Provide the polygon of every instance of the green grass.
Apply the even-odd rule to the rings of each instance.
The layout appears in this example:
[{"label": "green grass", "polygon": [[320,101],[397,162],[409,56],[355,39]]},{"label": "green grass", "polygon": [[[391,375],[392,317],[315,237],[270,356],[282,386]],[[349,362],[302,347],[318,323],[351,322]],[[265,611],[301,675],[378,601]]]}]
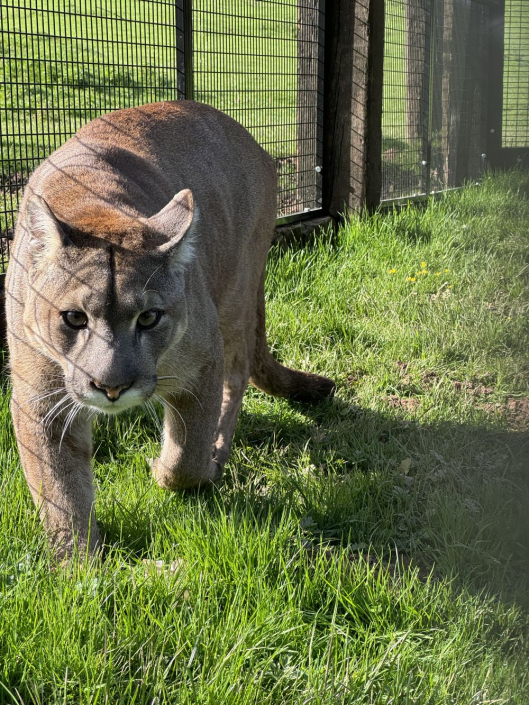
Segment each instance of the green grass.
[{"label": "green grass", "polygon": [[287,363],[333,376],[338,381],[337,399],[314,409],[267,397],[252,389],[247,392],[224,482],[214,493],[166,494],[152,482],[145,459],[158,452],[157,434],[149,418],[140,414],[99,422],[95,432],[98,519],[109,545],[99,566],[74,562],[69,570],[53,570],[21,470],[9,418],[7,385],[0,405],[0,703],[344,703],[444,705],[529,702],[529,589],[528,374],[527,351],[529,175],[518,172],[486,178],[482,186],[447,196],[423,208],[351,219],[337,235],[321,237],[303,248],[275,249],[270,256],[267,286],[269,339],[277,354]]}]

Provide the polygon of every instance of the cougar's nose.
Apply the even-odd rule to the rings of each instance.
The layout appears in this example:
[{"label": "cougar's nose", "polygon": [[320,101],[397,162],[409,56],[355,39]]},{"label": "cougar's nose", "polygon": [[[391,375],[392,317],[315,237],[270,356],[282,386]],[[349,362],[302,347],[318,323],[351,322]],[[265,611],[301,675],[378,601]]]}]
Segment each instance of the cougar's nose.
[{"label": "cougar's nose", "polygon": [[132,386],[132,382],[114,387],[107,386],[99,381],[94,380],[89,384],[93,387],[106,394],[107,398],[112,401],[116,401],[119,397],[122,392],[126,390]]}]

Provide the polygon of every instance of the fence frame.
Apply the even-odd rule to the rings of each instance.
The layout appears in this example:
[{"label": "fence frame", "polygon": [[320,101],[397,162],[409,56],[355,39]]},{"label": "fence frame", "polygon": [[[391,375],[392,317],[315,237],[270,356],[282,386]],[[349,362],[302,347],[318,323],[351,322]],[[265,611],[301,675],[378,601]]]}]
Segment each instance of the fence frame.
[{"label": "fence frame", "polygon": [[[318,49],[318,114],[323,113],[323,130],[319,127],[318,142],[324,146],[317,156],[322,174],[321,208],[277,218],[278,236],[281,242],[293,237],[308,237],[312,231],[342,218],[350,211],[364,208],[391,207],[415,201],[423,201],[431,197],[430,168],[432,157],[432,114],[431,101],[434,60],[430,58],[429,83],[430,100],[428,122],[425,194],[380,201],[382,180],[382,118],[385,0],[318,0],[314,0],[314,11],[319,13],[316,30]],[[493,169],[509,167],[524,160],[529,162],[529,149],[502,147],[504,36],[505,0],[471,0],[490,8],[489,94],[487,124],[487,148],[486,163]],[[194,93],[193,68],[193,0],[176,0],[176,56],[178,80],[177,95],[192,100]],[[3,311],[5,274],[0,272],[0,348],[5,334]],[[430,42],[434,41],[433,27],[435,3],[442,0],[431,0]],[[301,52],[298,56],[298,72],[300,67],[306,59]],[[299,32],[304,32],[303,23],[299,23]],[[433,58],[433,47],[430,43],[429,51]]]},{"label": "fence frame", "polygon": [[[380,205],[382,161],[382,104],[385,12],[385,0],[314,0],[314,8],[318,15],[316,31],[318,47],[318,114],[323,113],[323,129],[319,128],[318,139],[323,146],[322,153],[317,155],[322,178],[321,207],[279,218],[278,226],[323,217],[342,218],[347,211],[363,208],[373,209]],[[528,158],[529,149],[502,148],[502,115],[505,0],[471,0],[490,8],[489,101],[486,163],[493,168],[504,168]],[[176,0],[176,56],[178,79],[177,92],[179,97],[193,98],[193,0]],[[430,194],[431,137],[432,133],[430,113],[428,131],[426,169],[426,191],[424,195],[383,200],[382,206],[425,200]],[[442,0],[431,0],[430,42],[434,41],[433,24],[435,3]],[[434,62],[431,58],[429,81],[430,94]],[[304,59],[303,55],[298,55],[298,70]],[[0,273],[0,291],[3,284],[4,275]],[[299,32],[305,31],[301,22]],[[431,44],[428,51],[433,56]]]}]

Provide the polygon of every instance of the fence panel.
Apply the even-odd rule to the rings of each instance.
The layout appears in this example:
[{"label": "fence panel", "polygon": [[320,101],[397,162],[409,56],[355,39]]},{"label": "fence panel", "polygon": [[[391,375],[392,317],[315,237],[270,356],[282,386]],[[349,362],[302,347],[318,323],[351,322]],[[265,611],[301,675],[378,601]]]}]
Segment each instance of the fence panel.
[{"label": "fence panel", "polygon": [[485,167],[487,102],[488,7],[472,0],[434,0],[434,46],[431,138],[432,148],[431,171],[431,191],[434,192],[463,185],[464,181],[477,178]]},{"label": "fence panel", "polygon": [[39,162],[59,146],[87,121],[110,110],[166,99],[175,99],[182,95],[182,59],[177,47],[179,39],[178,25],[182,20],[181,6],[165,0],[101,0],[96,3],[91,0],[78,0],[64,4],[55,0],[5,0],[0,7],[0,131],[1,135],[0,164],[1,191],[0,198],[0,272],[7,263],[9,238],[12,234],[18,199],[29,174]]},{"label": "fence panel", "polygon": [[476,0],[387,0],[386,21],[383,132],[383,200],[414,197],[462,185],[464,181],[478,177],[485,164],[487,105],[487,61],[489,21],[489,9]]},{"label": "fence panel", "polygon": [[[321,0],[75,0],[4,0],[0,8],[0,272],[5,268],[18,200],[30,171],[88,120],[113,109],[186,96],[217,106],[246,126],[275,159],[279,178],[278,215],[287,219],[320,209],[333,196],[335,209],[359,206],[380,190],[380,153],[382,158],[382,200],[418,197],[458,185],[477,177],[485,163],[485,138],[494,132],[500,153],[500,98],[489,103],[498,106],[495,130],[489,129],[487,107],[491,66],[487,60],[493,27],[503,27],[503,2],[506,6],[503,108],[503,147],[529,147],[529,3],[524,0],[386,0],[382,133],[380,150],[380,72],[383,2],[374,0],[337,3]],[[324,48],[326,15],[332,30]],[[503,49],[503,34],[491,42]]]},{"label": "fence panel", "polygon": [[430,58],[431,0],[386,0],[383,109],[382,122],[382,200],[421,195],[427,193],[428,173],[427,167],[428,153],[428,137]]},{"label": "fence panel", "polygon": [[529,3],[525,0],[506,0],[505,13],[505,44],[503,98],[503,123],[502,146],[509,148],[529,148]]},{"label": "fence panel", "polygon": [[213,105],[231,115],[247,128],[261,145],[275,158],[279,179],[278,215],[283,216],[321,207],[321,177],[316,168],[321,165],[323,118],[322,96],[323,58],[323,16],[319,0],[263,0],[257,2],[242,2],[238,0],[193,0],[193,53],[194,99]]}]

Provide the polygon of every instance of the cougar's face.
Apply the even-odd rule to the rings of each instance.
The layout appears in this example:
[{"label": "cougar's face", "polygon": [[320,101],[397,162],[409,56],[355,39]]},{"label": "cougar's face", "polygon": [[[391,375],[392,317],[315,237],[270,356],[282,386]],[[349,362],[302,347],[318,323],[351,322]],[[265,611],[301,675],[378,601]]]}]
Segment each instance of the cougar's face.
[{"label": "cougar's face", "polygon": [[[87,221],[94,224],[86,229],[60,221],[43,198],[35,194],[29,199],[25,211],[24,241],[27,247],[28,300],[24,302],[24,325],[28,338],[36,349],[60,365],[65,389],[73,401],[90,408],[112,414],[145,402],[154,392],[157,382],[157,367],[164,353],[181,338],[187,327],[183,272],[194,256],[191,236],[187,235],[194,220],[193,196],[188,188],[175,195],[161,211],[148,218],[111,211],[101,220],[102,204],[91,198]],[[119,223],[111,238],[99,233],[97,223]],[[77,218],[82,220],[82,202]]]},{"label": "cougar's face", "polygon": [[182,336],[186,329],[187,319],[182,275],[162,256],[141,256],[109,246],[83,250],[73,247],[66,248],[42,269],[32,275],[29,300],[25,307],[25,325],[37,347],[61,366],[66,390],[74,400],[87,407],[110,414],[116,413],[145,402],[154,392],[157,382],[157,366],[164,352]]}]

